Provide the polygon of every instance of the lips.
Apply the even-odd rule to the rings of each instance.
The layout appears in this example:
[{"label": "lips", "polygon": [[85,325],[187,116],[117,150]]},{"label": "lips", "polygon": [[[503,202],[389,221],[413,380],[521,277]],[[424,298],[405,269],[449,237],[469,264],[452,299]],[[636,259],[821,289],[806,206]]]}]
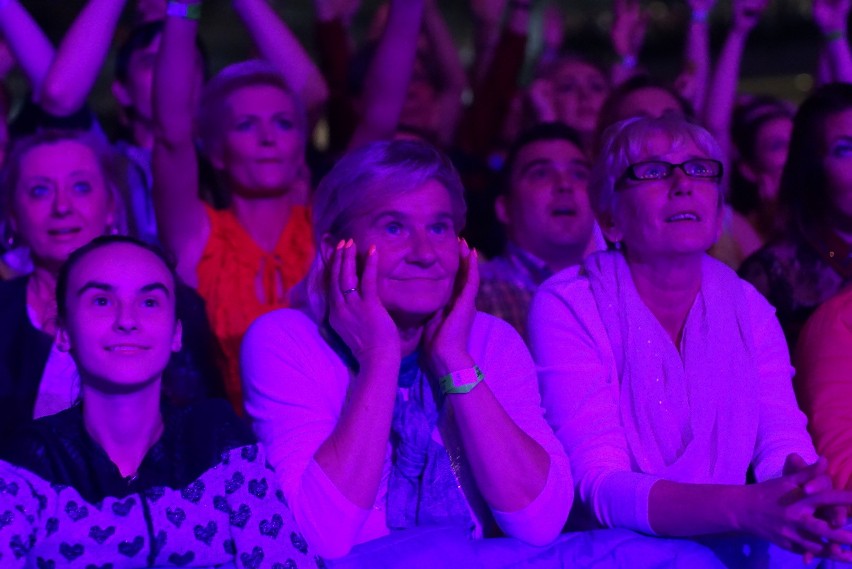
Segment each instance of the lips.
[{"label": "lips", "polygon": [[551,215],[555,217],[568,216],[575,216],[577,213],[576,209],[567,207],[565,208],[555,208],[551,211]]},{"label": "lips", "polygon": [[670,223],[675,222],[691,221],[696,222],[701,220],[700,216],[696,212],[687,211],[685,212],[679,212],[672,215],[668,217],[665,221]]},{"label": "lips", "polygon": [[151,348],[145,345],[130,343],[121,343],[119,344],[106,345],[104,349],[108,352],[123,355],[133,355],[147,351]]},{"label": "lips", "polygon": [[75,236],[82,231],[82,227],[68,227],[66,228],[55,228],[47,230],[48,235],[53,237],[60,238]]}]

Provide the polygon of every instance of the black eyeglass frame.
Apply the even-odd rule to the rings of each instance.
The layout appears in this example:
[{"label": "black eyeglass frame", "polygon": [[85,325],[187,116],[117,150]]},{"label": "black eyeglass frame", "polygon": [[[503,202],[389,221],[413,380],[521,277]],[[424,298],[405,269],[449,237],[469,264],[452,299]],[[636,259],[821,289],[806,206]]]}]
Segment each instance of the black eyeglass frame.
[{"label": "black eyeglass frame", "polygon": [[[673,175],[675,168],[681,169],[687,177],[702,180],[711,180],[720,181],[724,173],[724,167],[722,162],[718,160],[710,158],[693,158],[680,163],[676,164],[661,160],[649,160],[635,163],[628,166],[625,171],[619,179],[617,185],[619,185],[626,180],[640,183],[658,181],[668,179]],[[647,178],[642,178],[635,173],[634,168],[649,164],[658,164],[666,168],[666,172],[663,176]],[[687,165],[696,162],[713,163],[719,169],[716,174],[704,176],[691,173],[685,169]]]}]

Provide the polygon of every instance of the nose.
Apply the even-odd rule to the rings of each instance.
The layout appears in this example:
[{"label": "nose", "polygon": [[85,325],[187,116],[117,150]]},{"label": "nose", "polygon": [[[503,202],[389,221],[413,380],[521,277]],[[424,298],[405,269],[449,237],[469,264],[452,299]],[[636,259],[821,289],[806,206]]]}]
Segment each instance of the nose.
[{"label": "nose", "polygon": [[409,239],[409,250],[407,258],[410,263],[426,266],[433,264],[436,260],[436,253],[433,241],[429,233],[423,229],[419,231],[413,231]]},{"label": "nose", "polygon": [[692,182],[689,176],[684,172],[682,168],[674,168],[670,178],[671,182],[671,193],[674,195],[691,195],[692,191]]},{"label": "nose", "polygon": [[554,189],[557,194],[568,193],[573,193],[575,180],[571,171],[563,169],[557,171],[554,177]]},{"label": "nose", "polygon": [[54,194],[54,197],[52,205],[52,212],[54,216],[62,217],[68,214],[71,209],[71,201],[68,192],[62,188],[57,188]]},{"label": "nose", "polygon": [[119,332],[128,333],[138,329],[138,323],[136,311],[134,306],[119,302],[116,309],[114,325],[114,329]]},{"label": "nose", "polygon": [[261,145],[273,145],[275,141],[274,135],[273,128],[270,124],[265,123],[261,123],[258,130],[259,141]]}]

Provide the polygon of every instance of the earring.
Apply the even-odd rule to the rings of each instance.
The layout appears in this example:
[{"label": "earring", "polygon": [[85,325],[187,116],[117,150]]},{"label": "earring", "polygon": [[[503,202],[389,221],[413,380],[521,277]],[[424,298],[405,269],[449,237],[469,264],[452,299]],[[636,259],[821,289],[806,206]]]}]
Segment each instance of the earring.
[{"label": "earring", "polygon": [[113,223],[109,224],[106,229],[106,234],[114,236],[119,234],[119,229],[117,225]]},{"label": "earring", "polygon": [[622,245],[621,241],[614,241],[613,244],[614,249],[617,251],[621,251],[622,249]]},{"label": "earring", "polygon": [[5,249],[10,251],[14,249],[18,246],[17,239],[14,231],[9,223],[3,223],[3,236],[2,241]]}]

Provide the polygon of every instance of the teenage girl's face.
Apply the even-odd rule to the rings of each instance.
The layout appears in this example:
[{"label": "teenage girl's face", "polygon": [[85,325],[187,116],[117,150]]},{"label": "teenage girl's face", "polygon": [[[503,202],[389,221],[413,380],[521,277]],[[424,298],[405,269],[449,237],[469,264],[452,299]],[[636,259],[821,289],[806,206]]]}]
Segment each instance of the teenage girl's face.
[{"label": "teenage girl's face", "polygon": [[37,265],[56,270],[67,259],[69,254],[95,237],[104,234],[108,226],[113,223],[115,206],[102,171],[94,152],[83,143],[71,140],[64,140],[31,148],[21,159],[19,177],[14,189],[11,221],[14,230],[29,248]]},{"label": "teenage girl's face", "polygon": [[58,342],[60,349],[71,350],[84,382],[93,382],[102,388],[118,392],[134,390],[160,379],[172,352],[180,349],[181,329],[175,315],[175,284],[171,273],[160,258],[150,251],[130,243],[112,243],[86,254],[70,271],[66,296],[66,319],[61,324]]},{"label": "teenage girl's face", "polygon": [[304,144],[297,126],[296,108],[290,95],[278,88],[270,85],[253,85],[238,89],[228,97],[225,130],[221,151],[213,158],[214,166],[225,171],[232,185],[232,190],[239,195],[261,197],[286,193],[299,179],[304,162]]},{"label": "teenage girl's face", "polygon": [[594,66],[579,60],[566,60],[559,64],[552,78],[553,87],[554,105],[558,120],[582,132],[592,132],[596,128],[599,112],[609,91],[609,87],[606,77]]},{"label": "teenage girl's face", "polygon": [[823,133],[824,150],[823,159],[823,168],[829,197],[834,214],[852,223],[852,108],[831,116],[826,120]]}]

